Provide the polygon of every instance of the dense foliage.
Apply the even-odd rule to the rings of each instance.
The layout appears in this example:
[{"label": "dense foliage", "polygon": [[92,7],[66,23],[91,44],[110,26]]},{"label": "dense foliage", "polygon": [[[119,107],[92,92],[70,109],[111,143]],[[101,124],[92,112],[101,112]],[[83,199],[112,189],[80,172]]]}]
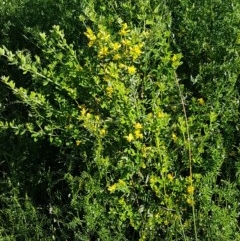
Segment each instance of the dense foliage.
[{"label": "dense foliage", "polygon": [[124,1],[103,0],[99,3],[93,0],[86,1],[10,0],[0,2],[0,64],[0,145],[1,189],[0,236],[1,240],[174,240],[239,240],[239,176],[240,170],[239,153],[239,79],[240,9],[237,1],[158,0]]}]

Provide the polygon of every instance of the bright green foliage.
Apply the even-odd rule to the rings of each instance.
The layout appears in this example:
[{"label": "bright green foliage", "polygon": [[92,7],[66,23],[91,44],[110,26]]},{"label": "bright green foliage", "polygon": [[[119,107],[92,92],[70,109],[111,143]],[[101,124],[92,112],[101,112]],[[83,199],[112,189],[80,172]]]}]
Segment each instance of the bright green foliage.
[{"label": "bright green foliage", "polygon": [[[234,2],[231,6],[220,1],[211,1],[211,6],[187,0],[179,2],[173,0],[166,5],[164,1],[160,4],[156,1],[141,1],[134,5],[129,1],[116,2],[109,1],[99,6],[93,1],[83,4],[80,19],[82,26],[86,25],[81,34],[81,44],[67,37],[62,27],[54,25],[50,31],[32,31],[38,51],[22,50],[12,51],[4,46],[0,48],[0,57],[17,71],[22,81],[15,79],[15,75],[1,76],[2,84],[8,87],[22,110],[11,116],[4,110],[0,120],[1,139],[9,133],[14,140],[25,141],[25,145],[16,147],[22,161],[16,161],[22,174],[17,174],[15,166],[11,166],[11,178],[8,182],[9,188],[4,189],[0,197],[4,204],[0,219],[7,219],[7,226],[3,222],[0,231],[3,240],[31,240],[32,236],[37,240],[233,240],[240,239],[238,219],[239,207],[238,201],[239,145],[236,135],[238,128],[238,70],[239,55],[237,33],[238,13]],[[42,187],[45,197],[39,201],[35,192],[27,187],[28,183],[24,179],[24,167],[27,172],[32,169],[37,176],[30,175],[36,183],[33,188]],[[40,163],[33,163],[39,149],[46,153]],[[7,147],[2,156],[7,160],[14,160]],[[25,159],[31,168],[25,167]],[[223,11],[228,13],[223,19]],[[5,99],[2,105],[7,108]],[[14,229],[14,219],[17,224]],[[27,83],[22,82],[26,77]],[[11,203],[7,204],[12,196]],[[227,35],[227,40],[222,37]]]}]

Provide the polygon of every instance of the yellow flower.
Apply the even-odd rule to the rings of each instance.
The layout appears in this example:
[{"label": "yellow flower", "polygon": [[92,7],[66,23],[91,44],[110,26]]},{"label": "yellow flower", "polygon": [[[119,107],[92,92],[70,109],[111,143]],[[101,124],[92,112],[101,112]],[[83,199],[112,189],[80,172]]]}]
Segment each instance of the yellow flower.
[{"label": "yellow flower", "polygon": [[131,44],[131,41],[127,39],[124,39],[121,41],[123,45],[128,46]]},{"label": "yellow flower", "polygon": [[107,55],[108,53],[108,47],[104,46],[101,48],[100,49],[98,55],[100,58]]},{"label": "yellow flower", "polygon": [[89,113],[87,113],[86,116],[87,119],[90,119],[92,115]]},{"label": "yellow flower", "polygon": [[119,186],[124,187],[126,186],[126,182],[124,180],[120,179],[118,181]]},{"label": "yellow flower", "polygon": [[132,59],[136,59],[141,55],[142,51],[141,48],[143,45],[144,44],[139,44],[137,45],[136,45],[132,47],[130,47],[130,55],[134,58]]},{"label": "yellow flower", "polygon": [[87,29],[87,31],[83,33],[91,40],[96,40],[96,37],[94,33],[91,28],[87,27],[86,31]]},{"label": "yellow flower", "polygon": [[85,116],[86,112],[87,114],[87,110],[84,106],[81,111],[81,115],[84,116]]},{"label": "yellow flower", "polygon": [[146,168],[146,164],[143,162],[142,161],[141,166],[144,170]]},{"label": "yellow flower", "polygon": [[138,138],[142,139],[143,138],[143,134],[139,131],[141,130],[135,130],[134,133],[136,137],[136,139],[140,139]]},{"label": "yellow flower", "polygon": [[150,183],[153,184],[155,184],[158,180],[158,178],[156,176],[152,175],[151,175],[150,179]]},{"label": "yellow flower", "polygon": [[114,184],[108,187],[108,191],[111,193],[114,193],[116,190],[117,186],[118,185]]},{"label": "yellow flower", "polygon": [[130,31],[129,30],[123,29],[121,29],[119,33],[121,34],[119,35],[125,36],[123,35],[128,35],[126,34]]},{"label": "yellow flower", "polygon": [[119,48],[120,50],[121,44],[119,43],[113,43],[112,42],[111,47],[113,51],[117,51]]},{"label": "yellow flower", "polygon": [[172,139],[175,143],[176,142],[178,138],[176,134],[174,133],[172,133]]},{"label": "yellow flower", "polygon": [[137,122],[134,126],[135,129],[142,129],[142,124],[138,123]]},{"label": "yellow flower", "polygon": [[165,227],[166,226],[170,223],[166,220],[164,222]]},{"label": "yellow flower", "polygon": [[172,181],[174,179],[173,175],[169,173],[167,176],[170,181]]},{"label": "yellow flower", "polygon": [[124,64],[120,63],[119,66],[119,68],[125,68],[127,66]]},{"label": "yellow flower", "polygon": [[200,105],[204,105],[205,103],[204,99],[202,98],[200,98],[197,100]]},{"label": "yellow flower", "polygon": [[97,38],[91,29],[92,28],[87,27],[86,31],[87,30],[88,31],[84,32],[84,33],[90,41],[89,42],[88,44],[90,48],[92,45],[93,45]]},{"label": "yellow flower", "polygon": [[136,68],[134,66],[130,66],[129,68],[128,66],[128,73],[131,74],[135,74],[136,72]]},{"label": "yellow flower", "polygon": [[129,134],[129,135],[124,138],[126,138],[128,142],[132,142],[134,139],[134,137],[132,133]]},{"label": "yellow flower", "polygon": [[94,41],[89,41],[88,46],[91,47],[94,45]]},{"label": "yellow flower", "polygon": [[162,118],[166,116],[167,114],[163,112],[158,112],[157,116],[159,117],[157,118]]},{"label": "yellow flower", "polygon": [[193,199],[189,198],[187,198],[187,203],[190,205],[194,205],[195,203]]},{"label": "yellow flower", "polygon": [[79,146],[81,142],[80,140],[76,140],[76,145]]},{"label": "yellow flower", "polygon": [[187,192],[192,195],[194,192],[194,187],[191,185],[187,187]]},{"label": "yellow flower", "polygon": [[119,200],[119,204],[122,205],[126,204],[124,198],[120,198]]},{"label": "yellow flower", "polygon": [[100,120],[100,116],[99,115],[95,115],[95,118],[98,122]]},{"label": "yellow flower", "polygon": [[113,60],[118,60],[122,57],[118,54],[116,54],[113,56]]},{"label": "yellow flower", "polygon": [[119,34],[123,36],[127,35],[128,31],[129,32],[131,31],[126,28],[128,28],[127,23],[123,23],[122,26],[121,31],[120,29]]},{"label": "yellow flower", "polygon": [[100,129],[100,134],[101,136],[105,136],[106,132],[106,130],[104,129]]},{"label": "yellow flower", "polygon": [[176,62],[178,59],[178,55],[176,54],[174,54],[171,60],[173,61],[171,62]]},{"label": "yellow flower", "polygon": [[110,37],[110,34],[103,30],[100,30],[98,34],[97,33],[97,37],[103,41],[107,42]]},{"label": "yellow flower", "polygon": [[182,64],[182,62],[180,62],[181,58],[182,58],[182,54],[180,53],[178,54],[174,54],[171,59],[172,63],[172,67],[176,68]]}]

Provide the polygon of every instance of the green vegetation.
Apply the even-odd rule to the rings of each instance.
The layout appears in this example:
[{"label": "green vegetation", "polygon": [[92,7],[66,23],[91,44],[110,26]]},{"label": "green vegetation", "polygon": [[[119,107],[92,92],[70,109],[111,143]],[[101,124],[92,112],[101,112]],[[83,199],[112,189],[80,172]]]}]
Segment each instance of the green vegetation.
[{"label": "green vegetation", "polygon": [[175,0],[105,1],[49,0],[10,0],[0,2],[0,152],[1,178],[0,201],[0,240],[7,240],[79,240],[83,241],[166,240],[190,241],[205,240],[240,240],[239,219],[240,150],[239,141],[239,117],[240,29],[240,8],[238,1],[204,0]]}]

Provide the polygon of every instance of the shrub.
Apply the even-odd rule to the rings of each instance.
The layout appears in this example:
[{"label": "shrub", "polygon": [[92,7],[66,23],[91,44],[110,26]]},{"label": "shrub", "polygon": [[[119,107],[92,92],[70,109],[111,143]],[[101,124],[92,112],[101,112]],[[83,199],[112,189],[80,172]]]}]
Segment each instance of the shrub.
[{"label": "shrub", "polygon": [[[33,34],[39,47],[39,54],[28,51],[11,51],[5,47],[0,48],[0,55],[10,64],[16,67],[31,80],[31,85],[24,86],[9,77],[3,76],[1,81],[9,88],[20,103],[25,112],[21,118],[2,119],[0,123],[1,132],[9,131],[21,137],[32,140],[37,144],[47,143],[57,149],[60,161],[55,168],[56,173],[51,174],[44,169],[42,177],[48,180],[47,187],[48,203],[42,204],[45,209],[48,204],[48,213],[39,212],[40,217],[32,221],[39,224],[41,238],[47,231],[52,239],[97,240],[199,240],[238,240],[238,195],[237,184],[238,166],[228,162],[237,156],[236,139],[233,140],[238,114],[234,110],[238,108],[238,93],[236,87],[238,71],[238,51],[235,42],[228,48],[223,40],[218,46],[209,36],[210,56],[202,59],[202,49],[197,40],[207,37],[202,24],[197,26],[195,20],[199,12],[204,16],[205,5],[199,10],[186,1],[181,2],[180,9],[171,9],[173,22],[165,5],[162,15],[154,0],[152,4],[131,6],[127,0],[119,7],[128,9],[131,21],[127,22],[117,14],[106,17],[99,17],[93,8],[87,12],[93,23],[86,26],[81,47],[75,43],[70,43],[63,30],[57,25],[53,26],[52,30]],[[191,35],[196,32],[196,39],[175,34],[185,25]],[[36,217],[35,207],[29,204],[32,208],[30,213],[22,204],[21,209],[26,216],[32,212]],[[139,16],[135,12],[138,8],[155,13],[148,18],[141,9]],[[235,37],[237,30],[226,29]],[[106,11],[107,4],[103,5],[98,12]],[[225,51],[226,59],[220,57],[220,51]],[[190,56],[191,51],[195,51],[195,60]],[[41,224],[43,219],[48,224],[48,228]],[[86,17],[81,16],[81,21],[86,21]],[[222,36],[225,29],[219,35],[215,32],[216,36]],[[178,26],[175,19],[181,20]],[[112,26],[113,19],[117,23]],[[8,213],[5,207],[4,214]]]}]

